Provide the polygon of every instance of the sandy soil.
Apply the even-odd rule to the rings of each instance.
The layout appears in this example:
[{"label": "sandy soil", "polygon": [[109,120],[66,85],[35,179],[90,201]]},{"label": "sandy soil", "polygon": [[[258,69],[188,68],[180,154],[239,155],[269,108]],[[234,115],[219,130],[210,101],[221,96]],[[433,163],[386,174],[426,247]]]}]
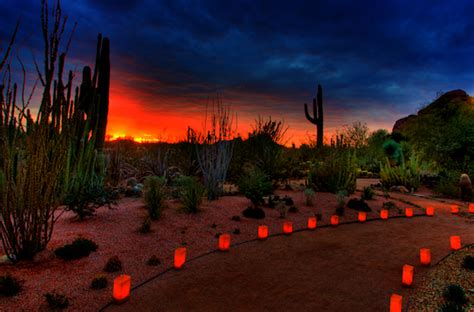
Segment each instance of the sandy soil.
[{"label": "sandy soil", "polygon": [[[266,208],[267,217],[261,221],[242,218],[241,222],[231,221],[232,216],[241,215],[241,211],[249,205],[249,200],[239,196],[227,196],[213,202],[205,202],[199,214],[189,215],[180,211],[178,202],[169,202],[161,220],[153,222],[151,234],[140,234],[137,230],[146,212],[141,199],[122,199],[114,211],[102,207],[95,217],[81,222],[68,213],[64,214],[57,224],[53,238],[46,251],[40,254],[33,263],[27,262],[14,265],[0,265],[0,276],[8,272],[24,281],[24,291],[16,297],[0,300],[0,311],[30,311],[45,310],[44,294],[53,291],[63,293],[70,299],[70,311],[96,311],[109,302],[111,297],[111,282],[118,274],[125,273],[132,276],[133,284],[137,285],[172,266],[172,256],[175,248],[186,244],[190,259],[216,249],[217,245],[216,235],[220,233],[231,233],[238,228],[241,234],[232,235],[232,244],[255,238],[258,224],[268,224],[271,233],[280,233],[282,221],[277,211]],[[431,227],[423,227],[427,235],[436,234],[444,217],[424,218],[403,221],[399,219],[386,222],[408,224],[404,229],[376,228],[384,223],[380,222],[342,226],[336,229],[321,229],[316,233],[342,233],[338,243],[342,248],[362,229],[360,234],[371,241],[368,256],[375,250],[385,250],[385,241],[373,241],[373,237],[391,237],[399,231],[407,234],[417,229],[411,224],[427,219]],[[272,249],[285,251],[290,245],[278,246],[279,242],[298,246],[298,237],[310,244],[322,244],[311,240],[313,233],[303,233],[288,237],[277,237],[255,248],[253,242],[235,249],[250,261],[245,265],[239,257],[235,261],[243,266],[237,273],[245,280],[250,280],[259,275],[258,262],[253,263],[255,258],[261,258],[262,251],[272,256],[272,262],[262,263],[268,272],[279,272],[279,276],[288,275],[283,271],[272,270],[273,266],[283,265],[285,255],[272,253]],[[293,221],[295,229],[305,228],[308,217],[322,210],[323,218],[320,224],[327,224],[336,207],[335,195],[324,193],[317,193],[315,207],[305,207],[303,192],[279,191],[280,195],[287,194],[293,197],[300,212],[287,215]],[[99,250],[86,258],[68,262],[55,258],[52,251],[65,243],[72,241],[77,235],[93,239],[99,246]],[[108,258],[115,255],[119,256],[123,263],[123,272],[108,273],[110,285],[104,290],[90,290],[89,285],[94,276],[101,272]],[[351,250],[340,250],[341,254],[332,254],[330,250],[324,264],[328,268],[339,261],[348,261],[353,255]],[[288,259],[288,265],[295,267],[304,266],[305,262],[313,263],[313,252],[309,249],[300,253],[309,255]],[[318,274],[318,285],[334,280],[328,269],[318,270],[308,275]],[[367,215],[369,219],[378,217],[378,211],[385,199],[378,197],[368,203],[375,211]],[[353,283],[353,301],[372,292],[361,291],[358,285]],[[236,292],[248,290],[250,297],[256,294],[248,286],[237,281],[234,288]],[[161,260],[161,265],[154,267],[147,266],[146,261],[152,255],[157,255]],[[358,213],[346,208],[346,214],[340,222],[354,221]],[[403,257],[402,249],[407,242],[396,239],[395,254]],[[222,266],[205,263],[219,255],[201,258],[203,269]],[[458,220],[446,213],[446,226]],[[374,226],[374,231],[381,230],[380,235],[363,234]],[[377,267],[377,261],[366,259],[368,264]],[[231,263],[235,252],[233,251],[226,256]],[[298,280],[294,280],[292,289],[298,289]],[[416,198],[422,205],[432,202]],[[446,204],[434,203],[447,211]],[[415,214],[422,213],[422,209],[415,208]],[[286,291],[277,287],[283,292],[278,296],[283,298]],[[325,249],[324,245],[316,245],[319,250]],[[175,276],[168,272],[162,277]],[[275,285],[280,285],[275,275]],[[191,262],[186,271],[191,271]],[[198,293],[199,289],[189,290]],[[402,208],[406,204],[398,203]],[[392,215],[399,214],[395,210]],[[251,272],[252,267],[258,268]],[[244,299],[243,304],[250,300]],[[298,291],[305,291],[304,287]]]}]

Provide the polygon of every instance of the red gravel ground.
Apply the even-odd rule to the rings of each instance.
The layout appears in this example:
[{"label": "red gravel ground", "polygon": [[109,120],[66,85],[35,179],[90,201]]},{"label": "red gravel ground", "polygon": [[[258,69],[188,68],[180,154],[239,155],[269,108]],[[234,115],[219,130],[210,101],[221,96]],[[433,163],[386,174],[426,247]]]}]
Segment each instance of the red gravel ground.
[{"label": "red gravel ground", "polygon": [[[260,304],[293,303],[295,308],[304,301],[322,304],[326,311],[343,311],[349,302],[363,302],[377,306],[387,302],[387,292],[400,291],[399,283],[400,267],[406,261],[416,262],[418,243],[436,249],[434,257],[440,257],[450,251],[446,249],[446,235],[452,231],[463,236],[464,242],[474,242],[472,227],[459,217],[448,215],[448,205],[407,196],[412,202],[424,205],[433,203],[435,207],[440,207],[435,218],[400,219],[342,226],[336,228],[318,229],[315,233],[309,232],[296,233],[290,237],[274,237],[263,243],[258,242],[241,245],[225,255],[213,254],[192,262],[180,273],[170,272],[132,293],[133,297],[141,296],[150,303],[146,292],[160,286],[166,280],[170,289],[175,289],[175,294],[167,292],[166,300],[154,301],[154,306],[165,309],[160,302],[168,302],[168,307],[186,307],[186,303],[200,302],[193,309],[208,310],[201,301],[228,303],[227,299],[211,300],[209,296],[202,297],[200,288],[207,291],[227,289],[227,296],[237,298],[230,307],[237,309],[258,308]],[[14,265],[0,265],[0,276],[8,272],[24,281],[24,291],[14,298],[1,298],[0,311],[29,311],[46,310],[43,294],[53,291],[63,293],[69,298],[71,311],[96,311],[109,302],[111,297],[111,282],[118,274],[125,273],[132,276],[132,283],[136,285],[172,266],[172,256],[175,248],[186,245],[190,259],[217,248],[217,233],[232,233],[236,228],[240,229],[241,235],[232,235],[232,244],[255,238],[258,224],[267,224],[271,233],[280,233],[282,221],[277,211],[266,208],[267,217],[261,221],[242,218],[241,222],[231,221],[232,216],[239,215],[249,204],[248,200],[239,196],[226,196],[216,201],[204,204],[200,214],[190,215],[180,212],[178,203],[169,202],[161,220],[153,222],[151,234],[140,234],[137,230],[146,212],[141,199],[123,199],[115,210],[101,208],[95,217],[81,222],[68,213],[64,214],[56,226],[54,236],[46,251],[39,255],[33,263],[21,263]],[[317,208],[304,206],[303,192],[277,192],[292,196],[300,212],[288,215],[288,219],[294,221],[294,229],[305,228],[308,217],[322,210],[323,218],[320,224],[326,224],[336,208],[336,198],[332,194],[318,193],[316,197]],[[99,246],[99,250],[86,258],[67,262],[54,257],[53,250],[65,243],[70,242],[79,235],[94,240]],[[108,258],[117,254],[123,262],[123,273],[107,273],[110,285],[104,290],[90,290],[89,285],[94,276],[101,272]],[[378,197],[368,202],[374,212],[368,214],[368,219],[378,217],[378,211],[385,199]],[[161,266],[151,267],[146,265],[147,258],[155,254],[161,259]],[[348,209],[341,222],[356,220],[357,212]],[[188,276],[189,290],[179,286],[183,276]],[[133,310],[137,298],[119,308]],[[319,289],[319,293],[308,298],[308,289]],[[234,267],[233,278],[227,277],[230,267]],[[192,285],[192,279],[201,281],[198,287]],[[154,293],[152,297],[165,298],[162,293]],[[422,209],[414,208],[415,214],[422,213]],[[274,296],[269,302],[265,293]],[[423,239],[413,233],[423,233]],[[408,206],[397,201],[400,207]],[[391,259],[390,266],[384,264]]]}]

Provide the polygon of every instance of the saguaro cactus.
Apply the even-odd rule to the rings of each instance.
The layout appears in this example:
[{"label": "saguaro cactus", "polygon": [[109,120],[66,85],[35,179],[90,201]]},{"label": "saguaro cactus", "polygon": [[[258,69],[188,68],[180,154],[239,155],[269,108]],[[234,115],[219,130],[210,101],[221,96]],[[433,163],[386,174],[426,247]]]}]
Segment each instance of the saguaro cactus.
[{"label": "saguaro cactus", "polygon": [[[95,142],[95,149],[102,151],[104,145],[107,120],[109,103],[110,73],[110,48],[109,39],[99,34],[98,38],[96,56],[96,61],[93,75],[90,66],[83,67],[83,78],[80,90],[78,108],[86,114],[89,121],[90,130],[96,135]],[[82,123],[86,123],[82,118]]]},{"label": "saguaro cactus", "polygon": [[317,98],[313,98],[313,117],[310,116],[308,109],[308,105],[305,103],[304,105],[305,115],[308,120],[317,127],[317,146],[318,148],[323,146],[323,106],[322,93],[322,89],[321,85],[318,85]]}]

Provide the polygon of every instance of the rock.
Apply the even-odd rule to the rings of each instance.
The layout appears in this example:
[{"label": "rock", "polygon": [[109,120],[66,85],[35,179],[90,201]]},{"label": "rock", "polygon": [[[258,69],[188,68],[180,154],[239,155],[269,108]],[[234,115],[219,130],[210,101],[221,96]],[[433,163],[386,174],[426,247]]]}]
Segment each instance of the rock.
[{"label": "rock", "polygon": [[6,256],[8,255],[3,255],[1,256],[0,257],[0,264],[10,264],[13,262]]},{"label": "rock", "polygon": [[401,131],[407,123],[408,123],[416,119],[417,116],[412,114],[408,116],[407,116],[396,121],[393,127],[392,132],[401,132]]},{"label": "rock", "polygon": [[[393,127],[392,132],[402,133],[407,125],[416,122],[417,118],[421,116],[431,114],[444,117],[442,118],[448,122],[449,120],[456,111],[452,109],[453,105],[459,109],[460,107],[468,105],[468,106],[472,106],[472,103],[468,94],[463,90],[457,89],[445,93],[432,102],[432,103],[418,111],[417,114],[413,114],[400,119],[396,121]],[[450,107],[449,103],[451,103],[451,109]]]},{"label": "rock", "polygon": [[393,186],[391,187],[390,187],[389,191],[391,192],[408,193],[409,193],[409,191],[406,187],[402,186]]}]

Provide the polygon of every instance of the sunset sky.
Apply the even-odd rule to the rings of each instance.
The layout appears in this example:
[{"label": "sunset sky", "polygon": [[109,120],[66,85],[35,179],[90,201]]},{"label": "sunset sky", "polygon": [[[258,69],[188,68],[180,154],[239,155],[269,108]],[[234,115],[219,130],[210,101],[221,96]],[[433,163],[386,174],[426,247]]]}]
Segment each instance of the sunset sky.
[{"label": "sunset sky", "polygon": [[[93,64],[97,33],[101,32],[111,40],[112,79],[108,131],[109,135],[157,138],[164,140],[177,140],[185,137],[187,125],[200,129],[203,121],[207,99],[219,94],[238,116],[238,132],[245,135],[258,116],[283,119],[289,127],[288,140],[298,144],[315,135],[315,127],[304,118],[303,104],[314,98],[318,82],[323,85],[326,136],[357,120],[365,121],[372,130],[380,128],[391,129],[395,120],[418,110],[421,106],[431,102],[438,92],[461,88],[471,94],[474,87],[474,1],[255,1],[240,1],[62,0],[63,12],[69,16],[69,31],[75,21],[78,25],[69,54],[69,67],[80,73],[83,64]],[[0,49],[4,49],[17,19],[21,17],[21,27],[15,52],[23,58],[32,74],[31,51],[41,58],[40,13],[41,0],[2,0],[0,4]]]}]

